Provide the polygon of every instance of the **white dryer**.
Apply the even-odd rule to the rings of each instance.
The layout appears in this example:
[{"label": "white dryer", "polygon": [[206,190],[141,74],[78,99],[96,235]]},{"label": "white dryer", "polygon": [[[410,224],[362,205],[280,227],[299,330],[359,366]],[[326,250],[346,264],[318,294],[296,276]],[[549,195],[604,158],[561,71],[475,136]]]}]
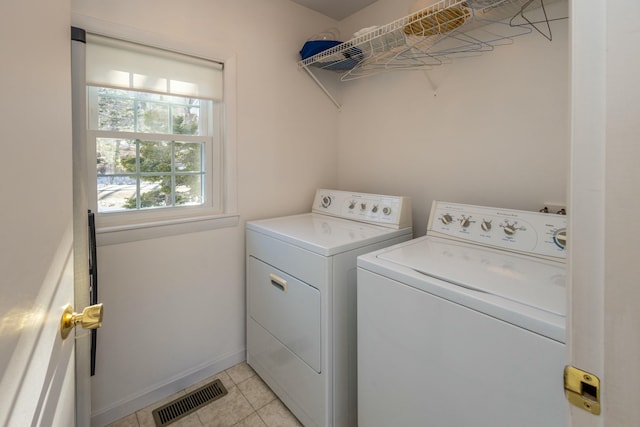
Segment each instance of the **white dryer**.
[{"label": "white dryer", "polygon": [[559,427],[565,425],[567,409],[563,391],[563,371],[565,363],[565,260],[566,216],[440,202],[433,202],[426,236],[359,257],[357,293],[358,373],[358,396],[359,426],[510,427]]},{"label": "white dryer", "polygon": [[356,260],[359,255],[412,239],[410,199],[403,197],[390,196],[320,189],[316,192],[311,213],[247,222],[247,362],[305,426],[355,426],[357,422],[356,337]]}]

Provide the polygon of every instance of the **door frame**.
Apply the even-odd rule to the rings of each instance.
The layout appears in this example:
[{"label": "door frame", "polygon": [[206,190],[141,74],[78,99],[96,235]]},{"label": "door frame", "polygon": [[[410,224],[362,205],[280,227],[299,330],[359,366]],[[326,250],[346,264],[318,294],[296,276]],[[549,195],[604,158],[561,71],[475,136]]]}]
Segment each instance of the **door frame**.
[{"label": "door frame", "polygon": [[608,425],[639,425],[640,409],[634,400],[640,393],[640,372],[637,368],[640,345],[636,327],[640,324],[640,312],[637,308],[640,292],[637,282],[640,272],[637,256],[640,252],[640,226],[636,224],[640,201],[634,188],[640,181],[640,169],[637,164],[640,153],[638,138],[640,134],[640,87],[637,82],[640,69],[639,49],[640,41],[636,20],[640,7],[634,0],[570,0],[571,32],[571,138],[569,192],[569,227],[568,264],[569,270],[568,363],[598,376],[601,381],[601,415],[596,416],[570,405],[570,425],[574,427],[592,427]]}]

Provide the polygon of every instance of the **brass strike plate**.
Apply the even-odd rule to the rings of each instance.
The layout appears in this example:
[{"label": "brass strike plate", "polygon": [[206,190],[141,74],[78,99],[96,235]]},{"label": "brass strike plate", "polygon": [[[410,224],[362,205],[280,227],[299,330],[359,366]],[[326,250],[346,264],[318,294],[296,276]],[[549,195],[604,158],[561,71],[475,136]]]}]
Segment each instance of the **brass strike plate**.
[{"label": "brass strike plate", "polygon": [[595,415],[599,415],[601,411],[600,398],[600,381],[598,377],[590,373],[571,366],[566,366],[564,372],[564,384],[565,394],[570,403],[587,411]]}]

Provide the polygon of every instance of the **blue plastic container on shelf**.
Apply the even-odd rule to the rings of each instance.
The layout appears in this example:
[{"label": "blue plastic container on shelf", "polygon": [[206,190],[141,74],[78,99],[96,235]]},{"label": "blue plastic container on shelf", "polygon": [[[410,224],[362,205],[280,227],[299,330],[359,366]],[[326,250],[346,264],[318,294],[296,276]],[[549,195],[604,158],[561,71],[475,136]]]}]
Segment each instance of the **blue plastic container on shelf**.
[{"label": "blue plastic container on shelf", "polygon": [[[334,57],[331,61],[328,57],[326,62],[319,61],[312,64],[310,64],[316,67],[338,71],[349,70],[355,67],[363,58],[363,53],[361,49],[352,46],[342,51],[342,56],[345,58],[336,60]],[[312,40],[305,43],[300,52],[301,58],[304,60],[330,48],[342,44],[340,41],[326,40]]]},{"label": "blue plastic container on shelf", "polygon": [[314,40],[310,41],[307,41],[303,46],[300,52],[301,57],[303,60],[315,55],[325,50],[329,49],[342,43],[341,41],[329,40]]}]

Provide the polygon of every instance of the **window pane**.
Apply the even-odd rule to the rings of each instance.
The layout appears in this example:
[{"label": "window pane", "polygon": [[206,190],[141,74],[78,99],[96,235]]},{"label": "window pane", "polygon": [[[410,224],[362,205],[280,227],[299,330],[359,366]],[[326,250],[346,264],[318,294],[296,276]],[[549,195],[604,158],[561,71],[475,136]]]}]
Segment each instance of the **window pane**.
[{"label": "window pane", "polygon": [[199,126],[200,119],[199,115],[200,113],[199,100],[186,100],[193,105],[176,105],[172,107],[172,120],[173,134],[200,135]]},{"label": "window pane", "polygon": [[104,88],[100,88],[98,92],[99,96],[98,103],[98,130],[130,131],[134,131],[134,99],[129,96],[126,91]]},{"label": "window pane", "polygon": [[110,138],[96,138],[97,171],[98,175],[123,173],[130,172],[136,172],[136,146],[133,140]]},{"label": "window pane", "polygon": [[137,126],[139,132],[156,133],[169,133],[169,105],[154,102],[138,101],[137,116],[138,123]]},{"label": "window pane", "polygon": [[140,191],[140,208],[148,208],[172,206],[171,195],[171,176],[146,176],[141,178]]},{"label": "window pane", "polygon": [[203,168],[202,158],[203,144],[199,143],[193,143],[175,142],[175,168],[177,172],[201,172]]},{"label": "window pane", "polygon": [[198,205],[204,203],[202,180],[202,176],[198,174],[199,175],[176,175],[176,205]]},{"label": "window pane", "polygon": [[164,141],[140,141],[140,172],[171,172],[171,143]]},{"label": "window pane", "polygon": [[[127,176],[99,176],[97,180],[98,204],[98,212],[105,212],[119,211],[129,209],[135,209],[136,191],[136,181],[135,177]],[[133,199],[133,207],[130,207],[131,203],[131,199]]]},{"label": "window pane", "polygon": [[96,87],[98,105],[97,130],[112,131],[192,135],[206,135],[206,130],[201,129],[201,109],[203,105],[211,109],[214,101],[163,94]]}]

